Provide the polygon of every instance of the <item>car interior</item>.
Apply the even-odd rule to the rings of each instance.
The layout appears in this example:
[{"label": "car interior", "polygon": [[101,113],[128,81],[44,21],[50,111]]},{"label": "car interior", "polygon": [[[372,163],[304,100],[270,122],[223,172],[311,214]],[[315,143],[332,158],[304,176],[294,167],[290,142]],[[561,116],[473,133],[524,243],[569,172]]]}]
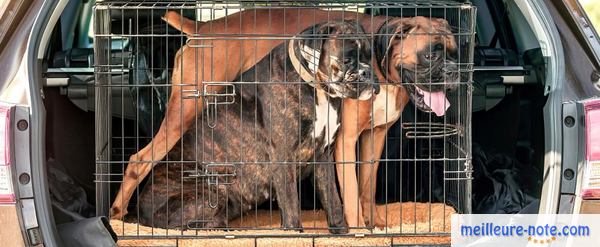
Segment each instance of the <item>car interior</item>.
[{"label": "car interior", "polygon": [[[477,8],[476,39],[474,58],[472,116],[473,193],[472,202],[473,213],[532,213],[537,210],[542,186],[544,145],[544,126],[543,115],[546,63],[538,41],[515,4],[510,1],[484,0],[471,0]],[[46,144],[49,178],[58,180],[50,190],[53,199],[59,203],[53,203],[56,222],[61,223],[74,220],[73,213],[87,217],[103,210],[97,210],[96,172],[94,152],[95,105],[93,31],[93,0],[76,0],[68,2],[53,32],[44,63],[45,70],[44,103],[47,111]],[[179,35],[168,39],[113,40],[111,57],[131,64],[127,75],[113,75],[113,82],[168,84],[168,71],[148,71],[149,64],[171,69],[175,53],[185,41]],[[426,169],[416,165],[406,166],[392,162],[382,163],[378,172],[379,183],[376,197],[378,203],[396,201],[417,201],[442,200],[443,195],[438,186],[443,175],[441,171]],[[126,103],[113,105],[113,132],[137,130],[143,132],[147,142],[157,130],[165,110],[165,104],[169,96],[165,88],[149,87],[135,91],[124,88],[114,88],[111,100]],[[391,158],[421,152],[425,155],[432,153],[444,146],[399,138],[404,131],[399,120],[391,129],[383,154]],[[140,23],[125,23],[126,16],[111,16],[112,29],[140,28],[139,33],[159,30],[176,35],[179,31],[168,27],[160,18],[163,12],[138,12]],[[137,150],[122,148],[114,159],[126,159]],[[405,111],[402,120],[426,118],[425,114]],[[57,177],[55,169],[69,177],[70,181],[64,181]],[[313,205],[312,195],[306,194],[307,199],[301,202]],[[116,182],[109,188],[113,195],[119,187]],[[146,143],[136,143],[140,148]],[[398,191],[399,187],[407,190]]]}]

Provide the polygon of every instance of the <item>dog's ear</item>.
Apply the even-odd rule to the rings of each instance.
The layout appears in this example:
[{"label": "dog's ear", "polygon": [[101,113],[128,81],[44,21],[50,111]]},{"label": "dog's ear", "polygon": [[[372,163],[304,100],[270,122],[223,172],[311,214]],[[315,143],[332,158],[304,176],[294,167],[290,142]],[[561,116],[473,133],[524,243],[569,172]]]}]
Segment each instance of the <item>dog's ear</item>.
[{"label": "dog's ear", "polygon": [[338,36],[343,35],[359,34],[364,33],[362,26],[355,20],[345,20],[341,21],[331,21],[323,23],[319,25],[315,26],[316,29],[314,33],[318,40],[322,40],[321,44],[329,39],[334,38]]},{"label": "dog's ear", "polygon": [[451,52],[455,52],[457,50],[457,46],[455,38],[453,36],[452,32],[451,27],[446,19],[440,18],[436,18],[432,20],[432,25],[435,32],[438,32],[447,35],[443,35],[444,39],[444,41],[445,49]]},{"label": "dog's ear", "polygon": [[417,23],[414,18],[396,18],[391,20],[382,27],[378,33],[377,42],[375,49],[375,53],[382,69],[381,71],[385,73],[387,69],[386,66],[388,56],[392,46],[397,39],[402,39],[406,37],[412,29],[416,27]]},{"label": "dog's ear", "polygon": [[325,22],[314,26],[308,30],[307,37],[303,40],[305,41],[304,45],[307,45],[313,49],[323,52],[322,51],[324,43],[328,40],[337,36],[344,33],[348,27],[345,22],[335,21],[331,21],[329,22]]},{"label": "dog's ear", "polygon": [[328,53],[324,51],[325,47],[325,43],[338,36],[348,31],[349,27],[346,23],[338,21],[331,21],[315,25],[305,30],[300,34],[301,38],[297,42],[299,51],[307,66],[313,74],[317,74],[320,64]]}]

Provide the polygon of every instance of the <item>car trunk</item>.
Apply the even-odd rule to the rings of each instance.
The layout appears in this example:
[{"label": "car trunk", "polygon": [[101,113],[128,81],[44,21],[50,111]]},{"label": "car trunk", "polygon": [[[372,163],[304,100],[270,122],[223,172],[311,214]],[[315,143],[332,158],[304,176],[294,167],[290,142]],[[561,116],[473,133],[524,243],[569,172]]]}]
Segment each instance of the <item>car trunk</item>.
[{"label": "car trunk", "polygon": [[[120,245],[232,244],[233,240],[216,238],[235,238],[242,245],[277,245],[302,243],[315,245],[328,245],[341,242],[356,245],[386,245],[400,243],[425,243],[430,244],[449,243],[450,215],[456,212],[489,213],[537,213],[541,191],[544,159],[544,120],[543,109],[547,98],[544,94],[546,62],[539,47],[520,47],[514,36],[521,35],[501,26],[512,23],[499,6],[483,1],[474,1],[479,8],[478,29],[494,29],[479,35],[473,53],[474,64],[472,100],[469,104],[470,133],[467,138],[472,143],[469,157],[473,173],[465,177],[448,177],[446,171],[462,170],[458,167],[449,168],[431,161],[439,155],[444,156],[446,149],[445,141],[433,138],[408,138],[406,123],[431,122],[431,114],[418,111],[410,102],[400,119],[389,130],[377,175],[376,194],[377,210],[383,213],[389,223],[387,228],[359,229],[356,234],[335,238],[327,238],[327,222],[310,180],[300,184],[303,225],[314,227],[300,234],[278,229],[280,221],[276,203],[270,202],[260,205],[248,215],[231,222],[232,229],[239,227],[247,229],[235,231],[222,231],[213,229],[169,230],[139,225],[136,203],[141,188],[134,193],[128,217],[110,222],[113,229],[120,238]],[[46,133],[46,151],[51,192],[56,223],[66,223],[83,216],[106,215],[121,180],[121,175],[130,156],[149,141],[162,121],[167,94],[162,88],[142,87],[135,91],[126,90],[120,87],[111,89],[113,105],[112,114],[103,116],[103,122],[98,122],[98,98],[94,91],[96,78],[91,61],[97,60],[91,48],[65,49],[58,36],[65,31],[58,25],[51,47],[52,57],[46,61],[48,69],[47,77],[53,77],[58,84],[44,88],[44,103],[47,112]],[[128,54],[113,53],[114,57],[128,59],[133,65],[127,73],[136,75],[151,63],[170,68],[175,52],[185,40],[177,35],[152,42],[153,50],[146,47]],[[110,122],[109,136],[136,137],[113,142],[111,158],[98,157],[98,126]],[[143,24],[152,31],[179,32],[161,25],[157,15],[149,18],[150,22]],[[157,72],[152,78],[142,75],[145,84],[158,84],[169,78]],[[114,33],[132,24],[113,17]],[[454,190],[450,188],[464,186],[451,181],[469,179],[471,189]],[[118,161],[111,171],[105,173],[100,161]],[[468,193],[471,202],[465,206],[464,193]],[[165,57],[152,56],[147,52],[164,53]],[[137,39],[137,45],[154,41]],[[488,14],[494,19],[488,20],[480,16]],[[59,82],[68,77],[68,86]],[[130,78],[121,78],[126,84]]]}]

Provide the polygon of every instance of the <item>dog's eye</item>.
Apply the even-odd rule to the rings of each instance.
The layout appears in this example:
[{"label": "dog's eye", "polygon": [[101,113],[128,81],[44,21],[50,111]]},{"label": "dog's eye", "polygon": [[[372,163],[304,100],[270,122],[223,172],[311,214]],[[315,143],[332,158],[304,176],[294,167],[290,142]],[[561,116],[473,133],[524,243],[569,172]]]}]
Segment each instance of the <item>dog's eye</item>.
[{"label": "dog's eye", "polygon": [[425,54],[424,57],[426,60],[433,61],[438,59],[438,58],[437,54],[433,53],[429,54]]}]

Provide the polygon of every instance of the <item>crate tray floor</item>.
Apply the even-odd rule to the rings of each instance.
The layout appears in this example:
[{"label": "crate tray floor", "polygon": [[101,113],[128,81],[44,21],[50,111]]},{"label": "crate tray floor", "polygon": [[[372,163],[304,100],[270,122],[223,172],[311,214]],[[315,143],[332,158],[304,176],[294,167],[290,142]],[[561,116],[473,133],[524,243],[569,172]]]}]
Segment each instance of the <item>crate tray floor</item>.
[{"label": "crate tray floor", "polygon": [[[450,244],[450,236],[439,233],[450,233],[451,215],[456,212],[452,207],[439,203],[421,203],[403,202],[377,206],[377,210],[384,215],[387,210],[388,227],[382,229],[376,228],[372,230],[352,230],[351,233],[365,233],[365,237],[327,235],[314,238],[308,237],[267,237],[249,238],[235,237],[237,235],[303,235],[328,234],[328,230],[312,230],[308,229],[303,232],[276,230],[260,230],[260,228],[278,228],[280,223],[279,211],[275,210],[271,213],[267,210],[252,211],[243,217],[230,222],[230,227],[255,227],[257,230],[232,230],[228,231],[220,230],[170,230],[148,227],[118,220],[111,220],[112,229],[120,236],[119,246],[263,246],[384,246],[399,244]],[[325,213],[321,210],[302,210],[302,216],[303,228],[322,228],[327,227]],[[403,233],[408,236],[394,237],[379,237],[369,236],[370,233],[377,234],[394,233],[392,234]],[[202,236],[213,235],[218,238],[189,238],[195,235]],[[160,239],[149,239],[153,236],[160,236]],[[225,239],[225,235],[234,237],[233,239]]]}]

